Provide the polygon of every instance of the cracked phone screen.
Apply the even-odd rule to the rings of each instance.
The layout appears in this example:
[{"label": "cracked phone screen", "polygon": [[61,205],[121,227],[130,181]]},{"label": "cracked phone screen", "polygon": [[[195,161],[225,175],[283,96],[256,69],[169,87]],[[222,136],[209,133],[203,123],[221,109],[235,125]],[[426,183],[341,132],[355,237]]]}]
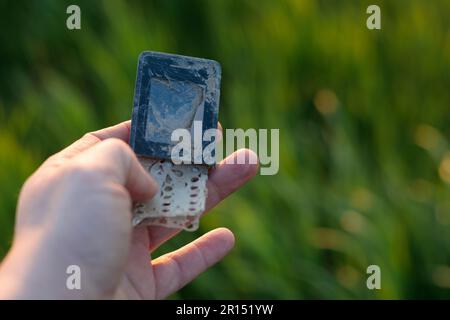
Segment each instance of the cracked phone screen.
[{"label": "cracked phone screen", "polygon": [[203,131],[217,128],[218,109],[220,90],[220,64],[211,60],[145,51],[139,58],[130,139],[130,143],[144,168],[148,171],[159,185],[159,193],[147,202],[135,203],[133,207],[133,225],[155,225],[192,231],[198,228],[200,215],[204,212],[207,193],[206,186],[210,164],[196,162],[176,164],[171,160],[171,150],[177,142],[171,140],[173,130],[186,129],[191,132],[195,121],[201,121]]}]

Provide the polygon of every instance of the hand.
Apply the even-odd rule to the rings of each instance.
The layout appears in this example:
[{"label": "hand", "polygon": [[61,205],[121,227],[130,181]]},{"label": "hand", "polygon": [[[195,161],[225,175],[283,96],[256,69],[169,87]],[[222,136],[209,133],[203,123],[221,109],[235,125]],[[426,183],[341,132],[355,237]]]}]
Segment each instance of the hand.
[{"label": "hand", "polygon": [[[65,149],[49,158],[24,184],[19,198],[15,231],[12,247],[0,268],[0,298],[94,298],[162,299],[175,292],[225,256],[234,245],[234,235],[225,228],[215,229],[180,249],[162,256],[152,261],[149,254],[163,243],[175,235],[179,230],[155,226],[131,228],[131,201],[150,199],[157,191],[157,186],[151,177],[142,167],[126,142],[129,138],[130,121],[105,129],[89,133]],[[221,163],[210,173],[208,185],[207,211],[254,176],[258,165],[234,165]],[[65,284],[69,275],[65,272],[70,265],[80,266],[81,290],[69,290]],[[257,157],[252,151],[241,149],[229,157],[235,157],[242,152],[247,153],[249,157]]]}]

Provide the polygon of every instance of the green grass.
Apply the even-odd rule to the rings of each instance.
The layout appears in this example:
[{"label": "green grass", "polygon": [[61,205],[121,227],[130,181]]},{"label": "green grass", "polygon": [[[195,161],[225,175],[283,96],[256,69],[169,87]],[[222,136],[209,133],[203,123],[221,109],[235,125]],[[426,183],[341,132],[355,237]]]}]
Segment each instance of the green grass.
[{"label": "green grass", "polygon": [[[225,128],[280,128],[280,170],[277,176],[259,176],[203,219],[200,232],[182,234],[159,251],[174,249],[213,227],[226,226],[236,232],[237,246],[226,259],[179,293],[174,298],[450,298],[450,163],[445,161],[450,135],[450,1],[399,0],[395,1],[285,1],[251,0],[183,1],[78,1],[82,11],[82,31],[70,31],[65,28],[66,7],[74,1],[4,1],[0,6],[0,67],[0,256],[6,253],[11,241],[17,197],[22,183],[44,159],[86,132],[127,119],[131,113],[137,57],[144,49],[210,58],[220,61],[223,69],[220,120]],[[382,9],[382,31],[369,31],[365,26],[367,5],[377,2]],[[382,290],[369,291],[366,287],[366,267],[371,264],[380,265],[382,272]]]}]

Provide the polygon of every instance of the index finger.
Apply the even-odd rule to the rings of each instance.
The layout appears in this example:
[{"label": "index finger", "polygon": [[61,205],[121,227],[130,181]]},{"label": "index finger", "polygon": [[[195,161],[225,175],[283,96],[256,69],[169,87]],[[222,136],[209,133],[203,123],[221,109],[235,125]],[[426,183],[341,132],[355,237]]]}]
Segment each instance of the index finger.
[{"label": "index finger", "polygon": [[78,140],[66,148],[59,152],[59,155],[68,158],[72,157],[77,154],[91,147],[97,143],[101,141],[105,140],[109,138],[116,138],[128,143],[129,138],[130,134],[131,122],[132,121],[128,120],[123,122],[116,125],[105,128],[85,134],[82,138]]},{"label": "index finger", "polygon": [[[128,120],[115,125],[85,134],[84,136],[67,147],[51,157],[45,161],[43,167],[49,164],[53,165],[57,165],[66,160],[71,158],[85,150],[90,148],[99,142],[105,140],[109,138],[116,138],[128,143],[130,136],[131,124],[131,120]],[[218,123],[218,129],[221,133],[222,127],[220,123]]]},{"label": "index finger", "polygon": [[95,131],[87,133],[81,138],[59,152],[48,158],[41,167],[56,166],[82,152],[90,148],[99,142],[105,140],[109,138],[116,138],[128,143],[129,137],[130,136],[131,120],[127,120],[116,125],[105,128]]}]

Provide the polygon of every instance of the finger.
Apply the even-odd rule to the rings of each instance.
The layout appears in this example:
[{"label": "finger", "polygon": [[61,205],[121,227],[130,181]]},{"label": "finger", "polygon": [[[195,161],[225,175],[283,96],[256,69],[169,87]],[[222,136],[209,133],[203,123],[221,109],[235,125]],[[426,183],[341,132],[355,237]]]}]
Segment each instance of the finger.
[{"label": "finger", "polygon": [[[243,185],[256,175],[259,166],[257,154],[249,149],[240,149],[227,157],[216,166],[209,176],[207,184],[208,194],[205,211],[208,211],[219,203],[225,198]],[[238,164],[238,160],[243,158],[248,160],[244,163]]]},{"label": "finger", "polygon": [[218,122],[217,127],[217,132],[216,136],[217,138],[216,143],[218,143],[222,140],[223,136],[223,130],[222,126],[220,122]]},{"label": "finger", "polygon": [[101,175],[101,178],[107,179],[114,183],[118,183],[126,188],[134,200],[145,200],[153,196],[158,189],[157,183],[153,179],[140,164],[136,156],[129,146],[121,140],[117,139],[107,139],[74,157],[72,162],[68,165],[69,169],[74,168],[85,174],[94,176]]},{"label": "finger", "polygon": [[90,133],[92,135],[96,136],[98,139],[103,140],[110,138],[116,138],[128,143],[130,134],[131,126],[131,120],[127,120],[116,125],[101,129]]},{"label": "finger", "polygon": [[[124,141],[128,143],[130,135],[131,125],[131,119],[123,122],[116,125],[105,128],[85,134],[82,138],[78,140],[66,148],[59,152],[59,154],[64,156],[67,158],[72,156],[87,149],[100,141],[110,138],[116,138]],[[218,141],[220,141],[222,134],[222,127],[219,121],[218,123],[218,131],[219,129],[218,137],[219,137]]]},{"label": "finger", "polygon": [[225,228],[219,228],[208,233],[180,249],[162,256],[154,260],[152,265],[157,289],[157,299],[162,299],[175,292],[190,282],[200,274],[219,261],[231,250],[234,245],[234,236],[232,232]]},{"label": "finger", "polygon": [[[252,151],[248,149],[240,149],[229,156],[218,164],[215,169],[211,172],[207,182],[208,196],[205,207],[205,213],[206,212],[215,206],[230,194],[239,188],[247,182],[257,173],[258,167],[258,162],[257,155]],[[166,241],[182,230],[178,229],[168,228],[165,227],[151,226],[148,230],[150,246],[150,251],[153,251]],[[237,158],[247,157],[248,161],[246,164],[229,164],[232,163],[237,163]]]},{"label": "finger", "polygon": [[128,120],[113,126],[102,129],[85,134],[84,136],[67,147],[59,152],[52,156],[44,162],[43,167],[50,165],[57,165],[61,164],[65,161],[86,150],[103,140],[110,138],[116,138],[126,142],[129,140],[131,122],[132,121]]}]

